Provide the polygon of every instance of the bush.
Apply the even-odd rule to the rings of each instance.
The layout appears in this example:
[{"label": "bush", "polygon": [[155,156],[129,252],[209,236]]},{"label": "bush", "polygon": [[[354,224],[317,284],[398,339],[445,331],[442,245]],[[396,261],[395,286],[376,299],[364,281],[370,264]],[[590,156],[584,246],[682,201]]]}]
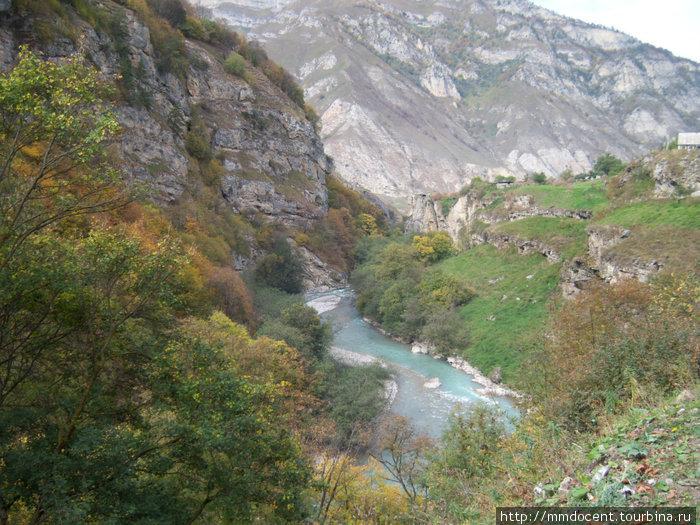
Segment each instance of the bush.
[{"label": "bush", "polygon": [[545,174],[543,172],[539,172],[532,175],[532,180],[537,184],[544,184],[547,182],[547,178]]},{"label": "bush", "polygon": [[228,56],[224,63],[224,68],[227,72],[231,74],[242,78],[245,74],[246,62],[242,56],[235,52],[231,52]]},{"label": "bush", "polygon": [[612,176],[617,175],[622,172],[625,167],[625,165],[620,159],[609,153],[606,153],[598,158],[592,170],[591,174],[595,176],[605,175]]},{"label": "bush", "polygon": [[193,157],[198,160],[207,162],[211,160],[213,156],[213,153],[211,147],[209,134],[204,124],[199,122],[194,124],[186,136],[185,141],[185,147],[187,152]]},{"label": "bush", "polygon": [[697,380],[700,369],[697,352],[696,327],[692,319],[700,289],[697,277],[669,278],[651,286],[631,281],[612,286],[605,284],[594,285],[570,304],[566,304],[555,317],[543,349],[537,356],[531,370],[536,402],[559,423],[574,430],[584,430],[595,425],[598,417],[604,411],[616,412],[634,399],[640,389],[646,392],[669,392],[686,386]]},{"label": "bush", "polygon": [[299,293],[302,291],[301,272],[302,268],[301,263],[298,258],[292,251],[288,243],[284,237],[279,236],[275,241],[272,253],[265,255],[257,264],[255,270],[255,277],[260,281],[270,286],[289,293]]}]

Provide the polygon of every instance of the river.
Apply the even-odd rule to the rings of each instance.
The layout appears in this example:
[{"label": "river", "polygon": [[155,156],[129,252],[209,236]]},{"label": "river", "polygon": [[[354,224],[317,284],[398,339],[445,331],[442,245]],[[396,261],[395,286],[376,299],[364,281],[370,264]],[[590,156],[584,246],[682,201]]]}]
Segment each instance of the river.
[{"label": "river", "polygon": [[[410,418],[415,428],[422,433],[438,439],[444,429],[449,415],[452,411],[462,409],[472,403],[480,401],[496,405],[508,415],[516,415],[517,411],[508,398],[490,398],[475,392],[480,386],[472,381],[470,376],[450,366],[447,362],[424,355],[410,353],[410,346],[393,341],[362,320],[354,305],[354,297],[350,291],[341,290],[315,296],[307,303],[318,310],[323,319],[331,323],[334,333],[333,346],[350,351],[375,357],[389,368],[398,386],[396,397],[390,408],[390,412]],[[424,383],[431,378],[439,378],[441,385],[438,389],[425,388]]]}]

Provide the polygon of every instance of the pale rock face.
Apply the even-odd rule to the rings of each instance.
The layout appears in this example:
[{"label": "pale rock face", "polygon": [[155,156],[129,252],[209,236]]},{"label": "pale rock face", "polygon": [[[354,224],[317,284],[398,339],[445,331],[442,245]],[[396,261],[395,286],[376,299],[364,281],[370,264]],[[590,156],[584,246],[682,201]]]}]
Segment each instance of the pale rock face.
[{"label": "pale rock face", "polygon": [[638,108],[624,121],[624,129],[629,133],[636,136],[651,136],[661,141],[672,134],[672,131],[662,124],[658,122],[650,112],[639,108]]},{"label": "pale rock face", "polygon": [[311,251],[304,247],[296,246],[292,239],[288,240],[294,247],[295,253],[299,256],[302,261],[302,283],[305,290],[312,290],[315,292],[323,292],[346,287],[349,282],[346,275],[331,268]]},{"label": "pale rock face", "polygon": [[337,58],[331,51],[305,64],[299,69],[298,76],[303,79],[318,70],[329,70],[336,66],[337,62]]},{"label": "pale rock face", "polygon": [[458,100],[462,99],[452,80],[447,69],[443,67],[434,66],[421,75],[421,85],[434,96],[443,98],[448,97]]}]

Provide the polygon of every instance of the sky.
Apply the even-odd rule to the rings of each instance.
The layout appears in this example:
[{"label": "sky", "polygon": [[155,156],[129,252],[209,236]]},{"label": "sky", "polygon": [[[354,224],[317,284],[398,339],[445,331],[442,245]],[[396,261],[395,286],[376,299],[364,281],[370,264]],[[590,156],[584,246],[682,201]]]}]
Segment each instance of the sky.
[{"label": "sky", "polygon": [[566,16],[617,29],[642,41],[668,50],[678,56],[700,62],[700,0],[530,0],[536,4]]}]

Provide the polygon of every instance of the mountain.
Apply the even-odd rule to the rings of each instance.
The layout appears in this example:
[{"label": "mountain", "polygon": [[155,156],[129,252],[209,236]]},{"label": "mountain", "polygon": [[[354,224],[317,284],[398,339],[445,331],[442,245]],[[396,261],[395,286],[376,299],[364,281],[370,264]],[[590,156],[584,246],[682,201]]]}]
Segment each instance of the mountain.
[{"label": "mountain", "polygon": [[[176,228],[187,233],[207,257],[240,270],[251,267],[272,249],[274,235],[284,234],[290,238],[301,231],[309,233],[326,219],[329,209],[327,178],[333,171],[333,162],[326,154],[298,87],[278,65],[266,58],[250,59],[255,51],[240,35],[215,24],[204,25],[184,11],[167,8],[181,4],[164,2],[163,14],[139,3],[106,1],[88,4],[79,12],[68,5],[31,2],[0,9],[0,72],[7,73],[15,66],[21,46],[28,45],[48,60],[59,61],[78,52],[116,85],[115,109],[123,131],[110,154],[127,180],[143,188],[149,199],[163,209]],[[305,287],[337,286],[344,278],[337,270],[347,271],[340,250],[312,235],[311,244],[295,247],[304,265]],[[314,243],[331,253],[337,269],[331,269],[314,254]],[[352,196],[356,210],[383,216],[379,209]],[[226,61],[227,56],[238,60],[238,69]],[[248,61],[231,50],[249,54]],[[335,186],[336,194],[347,190]],[[173,25],[184,24],[182,32]]]},{"label": "mountain", "polygon": [[385,196],[400,197],[423,191],[455,191],[475,176],[515,175],[520,178],[536,171],[555,177],[568,168],[575,173],[588,171],[598,156],[607,151],[627,161],[675,137],[678,131],[700,129],[700,66],[617,31],[564,17],[523,0],[391,0],[383,1],[321,0],[220,2],[216,0],[199,0],[212,9],[211,16],[223,18],[261,42],[272,57],[297,75],[308,99],[322,114],[322,135],[327,153],[335,159],[338,172],[348,181]]}]

